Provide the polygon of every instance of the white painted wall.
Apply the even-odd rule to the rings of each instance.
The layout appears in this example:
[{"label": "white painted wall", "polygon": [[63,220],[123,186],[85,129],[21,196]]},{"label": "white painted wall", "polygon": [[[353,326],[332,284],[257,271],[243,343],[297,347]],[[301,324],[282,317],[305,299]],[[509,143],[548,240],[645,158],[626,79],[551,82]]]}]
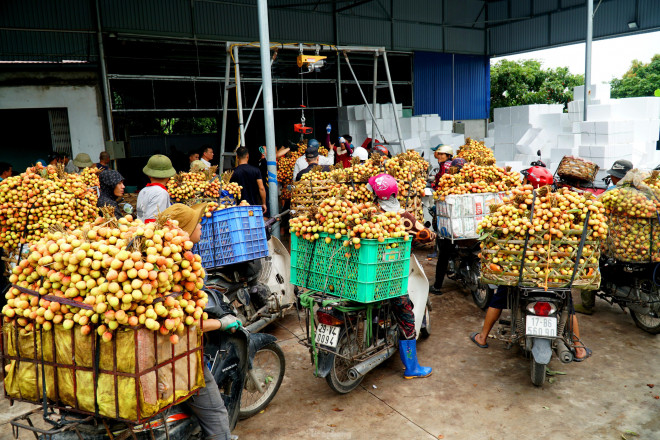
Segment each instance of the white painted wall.
[{"label": "white painted wall", "polygon": [[79,153],[88,153],[93,161],[97,162],[100,154],[105,148],[104,142],[105,136],[100,112],[101,106],[97,101],[98,97],[95,86],[2,86],[0,90],[0,109],[66,108],[68,113],[73,158]]}]

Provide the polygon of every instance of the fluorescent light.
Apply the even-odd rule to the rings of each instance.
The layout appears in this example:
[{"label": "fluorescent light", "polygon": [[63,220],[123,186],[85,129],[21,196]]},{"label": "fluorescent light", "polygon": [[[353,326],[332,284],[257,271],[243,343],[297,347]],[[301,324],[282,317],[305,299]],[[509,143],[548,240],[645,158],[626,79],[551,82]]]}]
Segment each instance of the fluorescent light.
[{"label": "fluorescent light", "polygon": [[638,25],[636,21],[631,21],[633,22],[629,22],[628,25],[629,29],[637,29],[638,27]]}]

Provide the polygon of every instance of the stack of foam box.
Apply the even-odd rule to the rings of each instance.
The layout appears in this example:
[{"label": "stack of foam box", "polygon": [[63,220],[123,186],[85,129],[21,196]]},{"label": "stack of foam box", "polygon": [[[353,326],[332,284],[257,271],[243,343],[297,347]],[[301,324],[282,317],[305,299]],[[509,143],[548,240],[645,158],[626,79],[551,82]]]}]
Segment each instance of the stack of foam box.
[{"label": "stack of foam box", "polygon": [[535,152],[540,150],[542,159],[554,171],[563,156],[576,155],[596,163],[602,170],[599,177],[618,159],[629,159],[636,167],[653,168],[660,163],[660,151],[656,150],[660,129],[660,98],[652,97],[611,99],[609,84],[592,85],[587,112],[587,122],[583,121],[584,111],[584,85],[574,88],[575,101],[568,104],[568,113],[563,113],[562,105],[534,105],[494,109],[494,123],[489,124],[486,146],[492,145],[498,162],[519,169],[525,168],[537,157]]},{"label": "stack of foam box", "polygon": [[[369,110],[373,106],[360,105],[340,107],[338,115],[338,128],[339,134],[351,134],[354,145],[361,145],[366,138],[374,137],[382,141],[381,133],[387,141],[395,141],[398,137],[394,115],[395,110],[398,117],[404,143],[407,150],[414,150],[423,154],[433,167],[437,166],[437,162],[433,157],[430,148],[441,143],[453,146],[455,150],[466,142],[464,135],[452,133],[453,125],[452,121],[444,121],[436,114],[419,115],[407,118],[402,118],[402,105],[397,103],[395,108],[390,102],[385,104],[377,104],[372,112],[378,129],[373,133],[371,114]],[[391,148],[392,153],[398,153],[400,149],[396,147]]]}]

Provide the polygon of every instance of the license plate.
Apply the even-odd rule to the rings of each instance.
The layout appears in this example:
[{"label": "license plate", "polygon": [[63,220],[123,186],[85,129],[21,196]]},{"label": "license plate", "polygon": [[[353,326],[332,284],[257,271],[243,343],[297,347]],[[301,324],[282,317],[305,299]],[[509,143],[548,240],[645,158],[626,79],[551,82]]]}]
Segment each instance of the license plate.
[{"label": "license plate", "polygon": [[557,337],[557,317],[542,317],[531,315],[526,315],[526,336],[534,336]]},{"label": "license plate", "polygon": [[319,324],[316,330],[315,343],[327,346],[334,348],[337,346],[340,332],[340,327],[335,326],[331,326],[323,324]]}]

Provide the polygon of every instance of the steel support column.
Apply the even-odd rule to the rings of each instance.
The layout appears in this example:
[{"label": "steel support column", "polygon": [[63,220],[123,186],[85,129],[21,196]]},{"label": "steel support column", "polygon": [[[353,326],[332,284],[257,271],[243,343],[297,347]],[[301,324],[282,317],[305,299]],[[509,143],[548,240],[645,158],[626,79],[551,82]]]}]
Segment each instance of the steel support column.
[{"label": "steel support column", "polygon": [[[263,91],[264,116],[266,145],[266,152],[268,179],[269,205],[271,217],[279,214],[277,173],[274,119],[271,70],[268,13],[267,0],[258,0],[258,7],[260,50],[261,67]],[[279,228],[275,227],[272,234],[279,239]]]},{"label": "steel support column", "polygon": [[226,58],[225,74],[223,96],[222,119],[222,129],[220,149],[220,154],[219,173],[222,173],[224,170],[225,150],[227,122],[228,102],[229,77],[231,60],[230,61],[229,43],[227,43]]},{"label": "steel support column", "polygon": [[590,94],[591,70],[591,54],[592,48],[593,26],[593,0],[587,0],[587,31],[585,49],[585,74],[584,97],[584,103],[583,120],[587,122],[588,101]]}]

